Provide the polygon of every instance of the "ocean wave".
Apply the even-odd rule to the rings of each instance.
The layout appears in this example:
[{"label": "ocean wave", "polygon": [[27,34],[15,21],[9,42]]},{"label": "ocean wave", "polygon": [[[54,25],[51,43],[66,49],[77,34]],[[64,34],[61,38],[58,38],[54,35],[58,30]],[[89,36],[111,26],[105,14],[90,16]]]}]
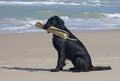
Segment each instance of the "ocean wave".
[{"label": "ocean wave", "polygon": [[[66,27],[71,30],[74,31],[89,31],[104,30],[119,29],[120,29],[120,18],[96,18],[98,19],[94,18],[71,18],[67,16],[60,16],[65,22]],[[39,21],[39,22],[43,21],[42,22],[46,23],[47,19],[40,20],[36,19],[26,18],[28,19],[17,19],[11,18],[13,19],[6,19],[8,20],[3,19],[4,22],[1,22],[0,25],[1,26],[0,29],[0,33],[24,33],[39,32],[45,32],[44,30],[36,28],[35,25],[35,23]],[[14,19],[15,20],[19,21],[17,22],[19,23],[14,23]],[[9,22],[7,21],[9,20],[13,20],[13,21]]]},{"label": "ocean wave", "polygon": [[30,2],[26,1],[0,1],[0,5],[21,5],[28,6],[35,5],[33,6],[47,5],[60,5],[73,6],[81,6],[79,5],[88,6],[101,6],[101,3],[99,2],[85,2],[87,1],[79,2],[71,2],[57,1],[28,1]]},{"label": "ocean wave", "polygon": [[49,0],[51,1],[47,0],[49,1],[0,1],[0,5],[21,5],[28,6],[35,5],[33,6],[47,5],[64,5],[69,6],[67,5],[74,6],[81,6],[79,5],[86,6],[111,6],[112,5],[113,7],[113,5],[118,6],[119,6],[120,2],[120,1],[106,1],[96,0],[82,1],[74,1],[72,2],[65,0],[60,1],[62,0]]},{"label": "ocean wave", "polygon": [[83,12],[76,14],[76,17],[81,18],[120,18],[120,13],[103,13],[89,12]]},{"label": "ocean wave", "polygon": [[20,30],[29,29],[25,26],[21,26],[23,27],[8,27],[0,28],[2,30]]},{"label": "ocean wave", "polygon": [[110,18],[120,18],[120,13],[108,14],[105,13],[103,14]]},{"label": "ocean wave", "polygon": [[32,1],[34,2],[30,1],[32,2],[19,1],[0,1],[0,5],[75,5],[73,6],[77,5],[77,6],[81,4],[77,3],[72,3],[62,2],[58,1],[60,2],[53,1],[49,2],[51,1]]},{"label": "ocean wave", "polygon": [[24,33],[37,32],[45,32],[41,29],[38,30],[35,26],[35,24],[37,21],[42,22],[44,21],[45,22],[44,20],[40,20],[29,18],[25,18],[21,19],[20,17],[20,19],[16,18],[2,18],[4,19],[0,19],[0,33]]}]

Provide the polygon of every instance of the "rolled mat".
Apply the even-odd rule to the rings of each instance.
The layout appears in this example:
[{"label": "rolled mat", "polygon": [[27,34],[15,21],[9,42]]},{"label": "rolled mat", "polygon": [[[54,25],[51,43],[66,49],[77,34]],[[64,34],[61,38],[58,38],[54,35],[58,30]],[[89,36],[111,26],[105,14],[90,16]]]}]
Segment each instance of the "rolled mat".
[{"label": "rolled mat", "polygon": [[[53,26],[51,26],[47,29],[45,29],[45,30],[58,36],[65,39],[68,39],[69,33],[63,30],[57,28]],[[35,26],[39,28],[43,29],[43,24],[40,22],[36,22]]]}]

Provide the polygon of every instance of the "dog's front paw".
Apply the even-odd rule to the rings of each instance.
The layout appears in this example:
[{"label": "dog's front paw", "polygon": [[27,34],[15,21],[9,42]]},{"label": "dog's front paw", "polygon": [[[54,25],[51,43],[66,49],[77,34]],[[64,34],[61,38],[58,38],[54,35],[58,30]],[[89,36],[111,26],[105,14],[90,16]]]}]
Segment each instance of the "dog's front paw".
[{"label": "dog's front paw", "polygon": [[59,70],[55,69],[51,69],[51,72],[59,72]]},{"label": "dog's front paw", "polygon": [[60,68],[60,71],[64,70],[62,69],[64,68]]},{"label": "dog's front paw", "polygon": [[74,66],[73,68],[69,68],[69,71],[71,71],[75,70]]}]

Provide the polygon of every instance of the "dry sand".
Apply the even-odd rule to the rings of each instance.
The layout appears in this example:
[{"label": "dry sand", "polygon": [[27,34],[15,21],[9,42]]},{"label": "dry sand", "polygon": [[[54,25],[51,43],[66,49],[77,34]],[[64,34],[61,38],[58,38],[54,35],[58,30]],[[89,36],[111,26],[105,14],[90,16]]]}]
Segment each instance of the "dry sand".
[{"label": "dry sand", "polygon": [[116,31],[108,31],[94,32],[90,32],[74,33],[85,45],[89,52],[91,56],[93,63],[93,65],[108,66],[109,64],[112,68],[112,70],[102,71],[95,71],[87,72],[73,73],[68,71],[68,68],[73,66],[72,65],[71,62],[67,61],[67,66],[66,66],[64,71],[56,72],[50,72],[50,71],[51,68],[55,68],[56,64],[57,57],[57,53],[54,48],[53,49],[51,38],[52,40],[52,36],[51,34],[43,33],[22,34],[0,34],[0,81],[120,81],[120,31],[118,30],[114,30]]}]

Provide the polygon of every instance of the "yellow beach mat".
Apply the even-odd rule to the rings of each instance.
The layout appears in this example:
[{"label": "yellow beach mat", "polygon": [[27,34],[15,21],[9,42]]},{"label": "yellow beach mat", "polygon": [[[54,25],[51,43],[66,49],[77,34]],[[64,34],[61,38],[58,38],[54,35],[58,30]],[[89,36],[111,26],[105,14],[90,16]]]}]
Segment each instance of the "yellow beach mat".
[{"label": "yellow beach mat", "polygon": [[[63,30],[57,28],[53,26],[51,26],[47,29],[45,30],[56,35],[62,38],[67,39],[68,39],[69,33]],[[43,29],[43,24],[40,22],[36,22],[35,26],[39,28]]]}]

